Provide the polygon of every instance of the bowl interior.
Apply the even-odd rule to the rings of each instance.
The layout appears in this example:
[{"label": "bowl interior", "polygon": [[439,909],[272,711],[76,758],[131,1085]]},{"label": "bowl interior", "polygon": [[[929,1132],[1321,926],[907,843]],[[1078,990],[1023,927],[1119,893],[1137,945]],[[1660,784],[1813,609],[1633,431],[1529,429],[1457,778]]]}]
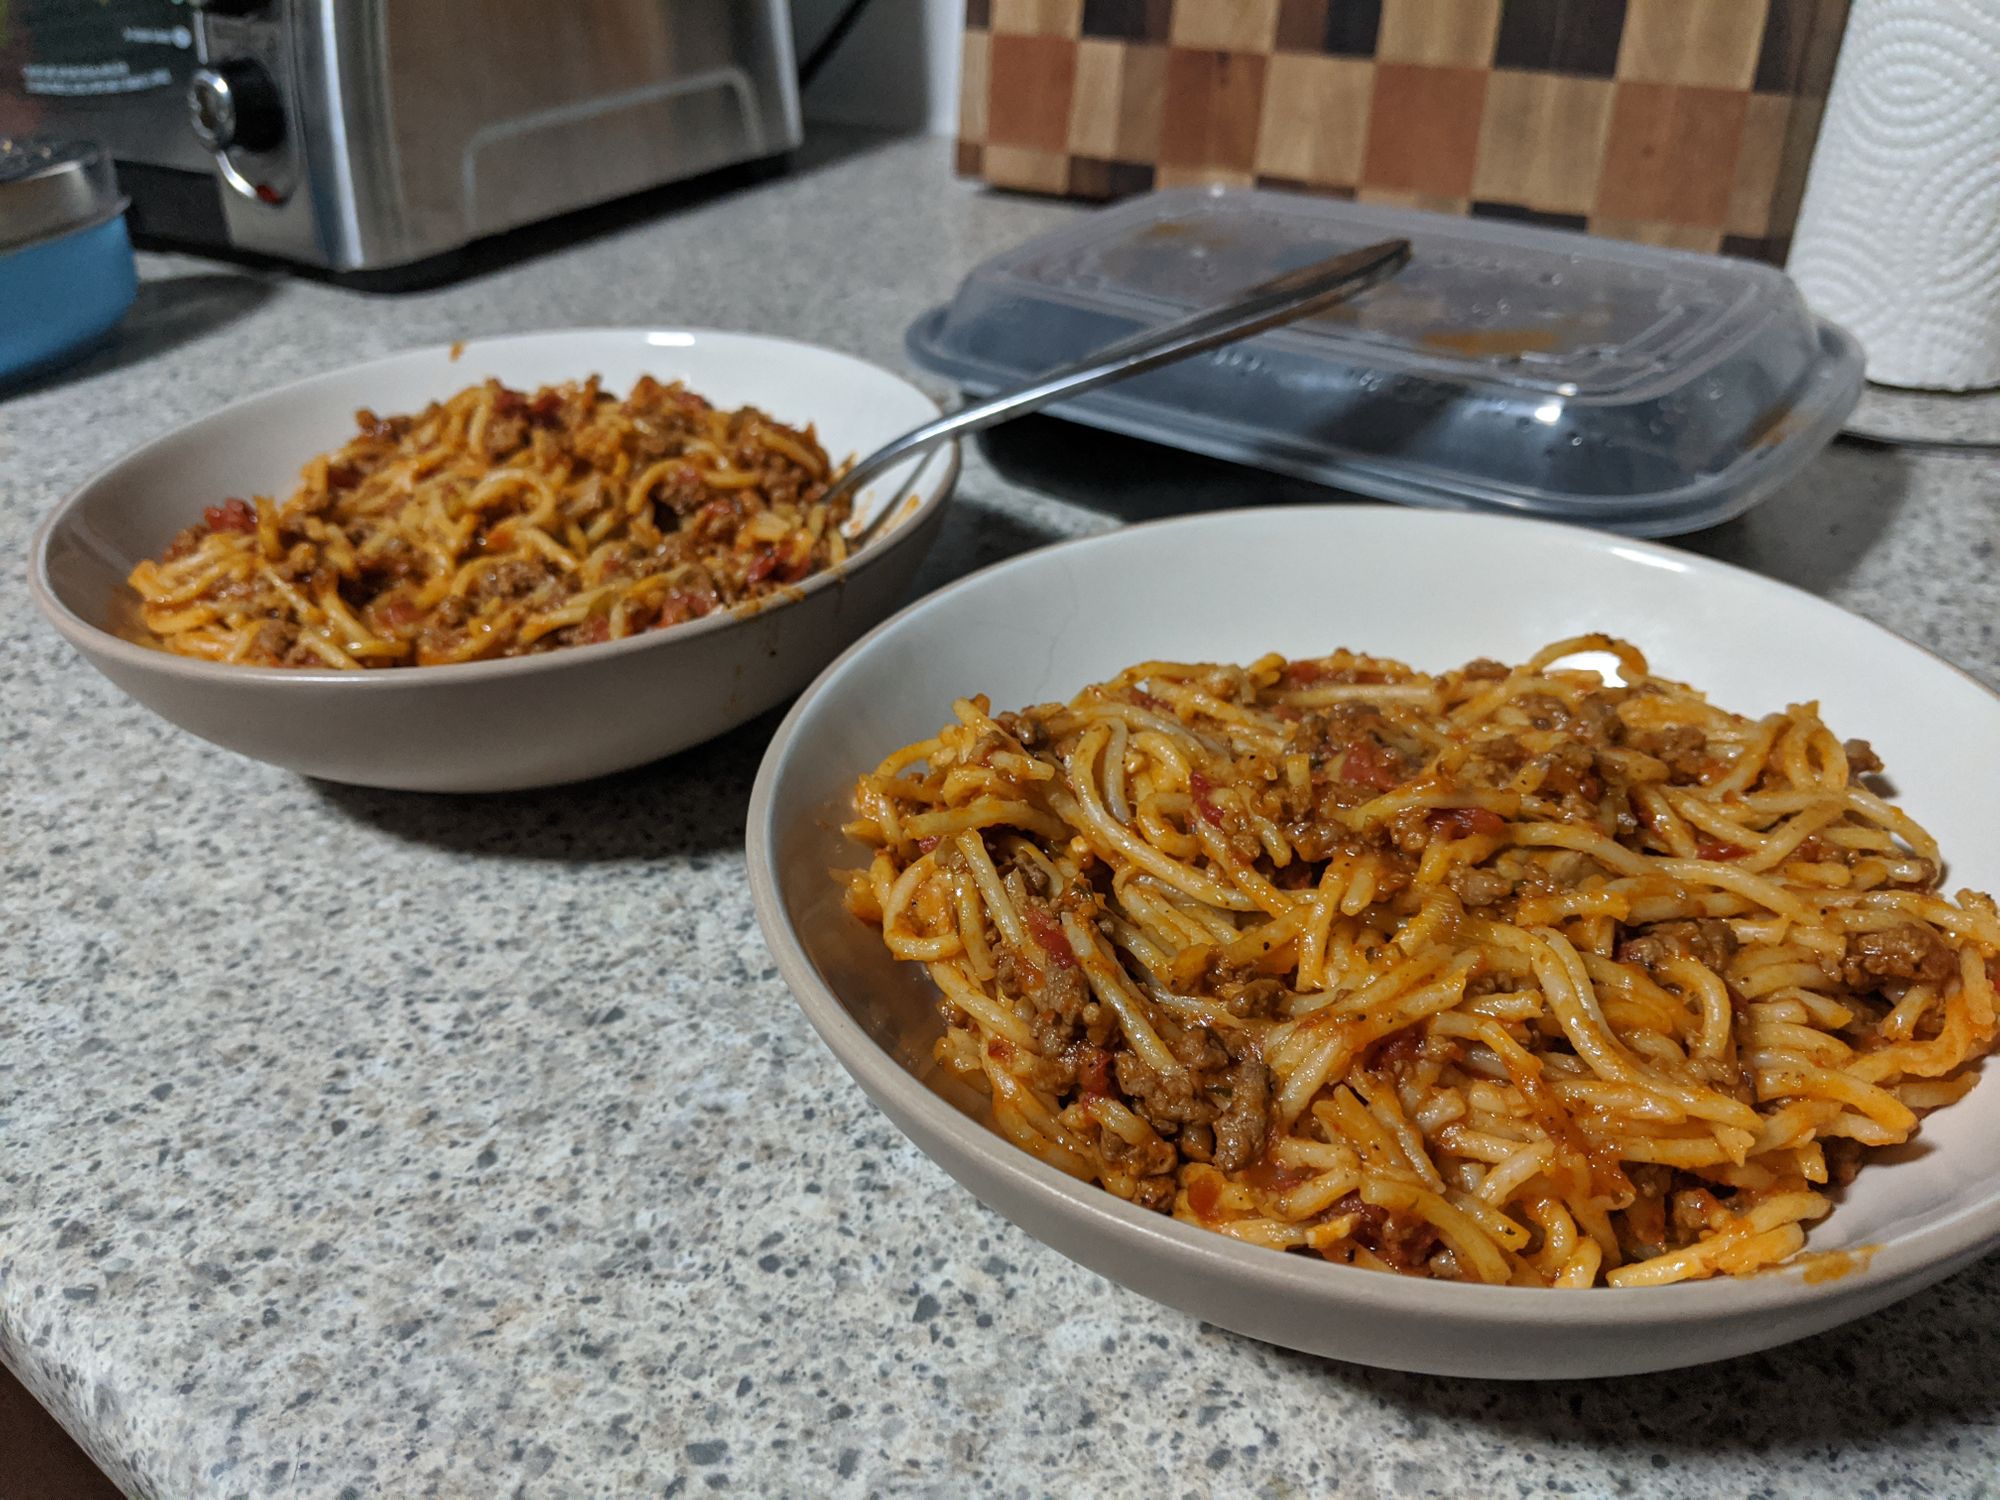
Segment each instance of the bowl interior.
[{"label": "bowl interior", "polygon": [[[679,379],[721,407],[752,405],[791,425],[811,425],[836,463],[864,453],[937,415],[937,406],[916,387],[885,370],[831,350],[777,338],[703,330],[604,329],[555,331],[467,342],[456,357],[446,345],[424,348],[323,374],[230,405],[136,450],[93,478],[60,508],[45,535],[41,565],[50,592],[67,611],[97,629],[115,629],[130,568],[160,551],[207,506],[231,496],[289,495],[306,460],[351,438],[356,410],[365,407],[384,415],[409,412],[491,377],[525,389],[598,374],[607,391],[622,395],[641,374],[665,381]],[[950,470],[950,452],[942,449],[882,480],[932,497]]]},{"label": "bowl interior", "polygon": [[[1147,657],[1242,662],[1272,650],[1299,656],[1350,646],[1440,670],[1482,655],[1516,662],[1551,641],[1597,628],[1638,643],[1658,672],[1692,683],[1724,707],[1753,715],[1816,698],[1836,733],[1872,740],[1903,805],[1937,835],[1951,864],[1948,886],[2000,891],[2000,800],[1989,794],[1990,746],[2000,742],[2000,700],[1941,661],[1828,603],[1745,572],[1650,546],[1537,522],[1372,508],[1256,510],[1138,527],[1016,559],[918,603],[862,641],[812,688],[772,747],[752,819],[753,866],[767,864],[775,898],[764,916],[795,940],[843,1023],[859,1028],[919,1083],[978,1118],[983,1103],[931,1063],[932,988],[916,966],[894,963],[873,931],[845,914],[829,870],[866,863],[839,833],[855,777],[887,753],[947,723],[953,697],[984,692],[1002,709],[1059,698]],[[1926,1121],[1918,1140],[1890,1161],[1879,1153],[1812,1237],[1812,1249],[1887,1245],[1970,1214],[2000,1217],[2000,1160],[1987,1145],[2000,1133],[2000,1086],[1989,1081]],[[1057,1175],[1019,1152],[1023,1171]]]}]

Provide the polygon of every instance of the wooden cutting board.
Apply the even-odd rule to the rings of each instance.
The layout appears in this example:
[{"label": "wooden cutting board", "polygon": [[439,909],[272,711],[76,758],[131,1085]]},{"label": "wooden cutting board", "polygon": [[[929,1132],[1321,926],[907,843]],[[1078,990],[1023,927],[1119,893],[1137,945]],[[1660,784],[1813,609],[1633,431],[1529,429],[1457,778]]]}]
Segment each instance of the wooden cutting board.
[{"label": "wooden cutting board", "polygon": [[1848,0],[967,0],[959,169],[1001,187],[1098,199],[1182,184],[1258,185],[1545,224],[1651,243],[1784,261],[1848,8]]}]

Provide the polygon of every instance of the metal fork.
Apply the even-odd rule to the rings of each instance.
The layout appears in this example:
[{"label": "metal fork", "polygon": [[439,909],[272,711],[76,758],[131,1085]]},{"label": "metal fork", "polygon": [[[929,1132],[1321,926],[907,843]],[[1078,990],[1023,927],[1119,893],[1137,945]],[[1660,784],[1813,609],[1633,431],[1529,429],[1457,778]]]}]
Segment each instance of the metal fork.
[{"label": "metal fork", "polygon": [[[828,487],[824,499],[854,494],[896,465],[953,438],[978,431],[1057,402],[1323,310],[1396,274],[1410,259],[1410,243],[1397,238],[1300,267],[1240,291],[1221,304],[1165,325],[1148,328],[1090,353],[1082,360],[911,430],[858,461]],[[852,548],[866,544],[898,509],[893,493],[871,508],[859,505],[846,531]]]}]

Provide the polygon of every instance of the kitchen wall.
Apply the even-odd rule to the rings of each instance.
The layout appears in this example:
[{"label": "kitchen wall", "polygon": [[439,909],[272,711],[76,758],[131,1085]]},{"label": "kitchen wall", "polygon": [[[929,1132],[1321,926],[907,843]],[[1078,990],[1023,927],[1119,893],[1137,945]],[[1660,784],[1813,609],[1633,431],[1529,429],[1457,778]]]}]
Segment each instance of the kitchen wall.
[{"label": "kitchen wall", "polygon": [[[962,0],[872,0],[803,99],[807,123],[817,120],[950,135],[956,132],[960,55],[964,9]],[[801,61],[809,55],[845,6],[846,0],[792,0],[797,51]]]}]

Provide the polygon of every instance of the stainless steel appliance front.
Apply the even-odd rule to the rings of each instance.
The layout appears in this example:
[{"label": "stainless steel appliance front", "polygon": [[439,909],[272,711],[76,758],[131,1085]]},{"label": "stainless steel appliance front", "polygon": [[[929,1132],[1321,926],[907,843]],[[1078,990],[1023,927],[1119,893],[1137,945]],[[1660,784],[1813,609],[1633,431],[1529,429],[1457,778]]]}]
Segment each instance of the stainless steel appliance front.
[{"label": "stainless steel appliance front", "polygon": [[797,93],[786,0],[328,0],[212,0],[196,9],[177,0],[18,0],[12,34],[0,33],[0,127],[99,139],[122,165],[141,229],[346,270],[402,265],[553,214],[790,149],[800,140]]}]

